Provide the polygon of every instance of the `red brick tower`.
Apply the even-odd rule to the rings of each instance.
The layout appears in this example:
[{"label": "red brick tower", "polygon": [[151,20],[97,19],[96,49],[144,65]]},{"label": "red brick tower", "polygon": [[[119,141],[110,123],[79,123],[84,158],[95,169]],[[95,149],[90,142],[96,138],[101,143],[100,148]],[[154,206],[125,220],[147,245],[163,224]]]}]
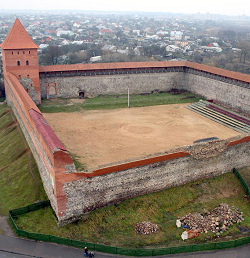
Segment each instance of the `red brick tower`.
[{"label": "red brick tower", "polygon": [[36,104],[40,104],[41,102],[40,85],[39,76],[38,57],[37,50],[39,47],[34,43],[21,23],[17,18],[14,24],[8,34],[5,40],[1,43],[0,47],[2,48],[2,54],[3,72],[5,76],[9,72],[15,75]]}]

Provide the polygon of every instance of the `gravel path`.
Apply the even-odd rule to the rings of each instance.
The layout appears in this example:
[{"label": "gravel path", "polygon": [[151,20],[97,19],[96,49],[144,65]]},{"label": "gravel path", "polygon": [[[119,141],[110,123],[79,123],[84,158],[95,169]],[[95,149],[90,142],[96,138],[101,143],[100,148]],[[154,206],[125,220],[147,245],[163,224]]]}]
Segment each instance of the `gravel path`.
[{"label": "gravel path", "polygon": [[14,232],[10,226],[8,222],[8,216],[0,216],[0,229],[3,231],[4,235],[12,237],[15,237],[15,233]]}]

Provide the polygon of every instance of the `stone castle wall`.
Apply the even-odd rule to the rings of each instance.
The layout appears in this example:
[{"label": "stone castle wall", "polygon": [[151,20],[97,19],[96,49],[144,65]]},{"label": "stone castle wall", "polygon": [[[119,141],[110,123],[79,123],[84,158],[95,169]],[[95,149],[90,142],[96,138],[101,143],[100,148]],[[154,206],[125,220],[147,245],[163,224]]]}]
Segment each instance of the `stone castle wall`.
[{"label": "stone castle wall", "polygon": [[59,77],[44,77],[40,78],[41,90],[42,99],[47,97],[46,88],[50,82],[57,85],[58,94],[52,97],[78,98],[80,92],[84,92],[84,97],[92,97],[105,94],[126,94],[129,86],[130,94],[147,93],[155,90],[164,91],[169,91],[174,88],[185,90],[187,90],[195,94],[201,95],[207,99],[211,99],[222,105],[250,115],[250,89],[248,88],[233,84],[233,80],[221,81],[219,77],[211,78],[203,76],[202,73],[194,74],[187,72],[169,72],[165,73],[150,73],[106,75],[79,76]]},{"label": "stone castle wall", "polygon": [[[65,221],[71,218],[76,218],[82,214],[91,211],[100,207],[119,202],[126,199],[153,192],[194,181],[200,179],[213,177],[231,171],[234,167],[238,168],[250,165],[249,157],[250,137],[241,136],[244,140],[243,142],[236,139],[226,140],[210,143],[204,143],[196,145],[183,147],[182,149],[171,150],[173,153],[166,157],[159,156],[149,161],[147,160],[132,161],[127,163],[108,167],[88,173],[82,173],[83,177],[82,179],[63,182],[63,191],[66,195],[67,200],[65,213],[60,220]],[[156,89],[163,91],[168,91],[174,88],[187,90],[213,100],[223,105],[250,114],[249,103],[250,99],[249,89],[233,84],[233,80],[221,81],[219,77],[211,78],[205,76],[201,73],[196,74],[186,71],[187,72],[178,71],[178,72],[127,74],[115,74],[107,75],[44,77],[40,78],[42,93],[42,97],[46,97],[46,86],[51,83],[57,85],[58,97],[79,97],[79,92],[84,92],[86,97],[91,97],[104,94],[126,94],[129,85],[130,94],[137,93],[150,92]]]},{"label": "stone castle wall", "polygon": [[205,143],[188,146],[171,151],[173,153],[162,156],[161,160],[157,157],[119,165],[94,171],[89,175],[86,174],[86,178],[64,183],[63,190],[66,194],[68,201],[66,207],[65,218],[76,216],[110,204],[118,203],[126,199],[158,191],[190,182],[200,179],[209,178],[231,171],[234,167],[241,168],[249,165],[250,145],[250,137],[244,137],[240,136],[232,139]]},{"label": "stone castle wall", "polygon": [[25,90],[29,95],[33,101],[37,104],[39,104],[38,100],[37,99],[37,93],[35,89],[34,84],[32,81],[32,79],[26,77],[22,77],[24,78],[19,79],[19,81]]},{"label": "stone castle wall", "polygon": [[51,159],[49,158],[41,144],[34,130],[33,122],[28,112],[30,108],[27,104],[25,97],[30,97],[26,95],[23,99],[21,94],[19,94],[19,89],[15,87],[15,86],[8,78],[5,82],[5,87],[7,104],[12,107],[12,109],[16,117],[23,132],[31,150],[38,166],[41,177],[43,182],[44,188],[51,201],[52,207],[56,207],[56,202],[55,198],[53,194],[54,189],[50,175],[52,172],[52,167],[53,167]]},{"label": "stone castle wall", "polygon": [[79,98],[79,92],[84,92],[86,97],[93,97],[98,95],[109,94],[126,94],[128,91],[128,86],[130,89],[130,93],[143,93],[150,92],[156,89],[163,91],[171,90],[174,87],[179,89],[184,88],[184,74],[180,72],[174,72],[170,73],[154,73],[132,74],[106,75],[81,76],[59,77],[44,77],[40,78],[41,90],[41,94],[42,98],[46,98],[46,88],[49,83],[57,83],[58,87],[58,93],[57,97],[62,97],[69,98],[67,97],[75,98]]},{"label": "stone castle wall", "polygon": [[[14,75],[8,74],[5,78],[5,83],[6,99],[9,106],[11,106],[14,113],[18,121],[28,143],[38,166],[40,175],[46,192],[53,208],[60,221],[60,216],[62,216],[65,210],[65,205],[66,199],[65,194],[62,190],[62,185],[58,177],[65,174],[74,172],[74,165],[71,157],[67,152],[56,148],[52,150],[50,145],[51,139],[48,131],[44,133],[44,129],[38,127],[37,119],[41,122],[46,124],[46,121],[26,91]],[[68,180],[65,177],[63,181]]]},{"label": "stone castle wall", "polygon": [[[250,135],[243,135],[230,139],[187,146],[171,150],[162,154],[156,154],[144,159],[108,166],[89,172],[76,172],[71,158],[67,152],[56,148],[52,150],[50,146],[50,140],[46,140],[45,134],[37,127],[36,118],[43,123],[47,124],[39,110],[31,100],[24,88],[30,83],[28,79],[22,79],[23,87],[15,76],[10,74],[5,77],[7,98],[8,104],[12,106],[32,151],[37,162],[44,186],[60,224],[67,223],[78,218],[83,214],[103,206],[116,203],[126,199],[194,181],[199,179],[213,177],[231,171],[233,167],[240,168],[250,165]],[[249,113],[248,105],[244,103],[249,101],[249,89],[203,76],[178,71],[178,72],[131,74],[102,75],[65,77],[41,77],[41,96],[46,97],[48,91],[47,86],[56,85],[57,97],[78,97],[80,92],[84,92],[86,97],[90,97],[102,94],[126,94],[129,85],[130,93],[150,92],[154,90],[167,91],[173,88],[185,89],[234,108]]]},{"label": "stone castle wall", "polygon": [[226,107],[248,114],[250,114],[250,89],[227,82],[220,81],[215,79],[208,78],[206,77],[188,73],[185,73],[185,89],[194,93],[202,96],[207,99],[211,99]]}]

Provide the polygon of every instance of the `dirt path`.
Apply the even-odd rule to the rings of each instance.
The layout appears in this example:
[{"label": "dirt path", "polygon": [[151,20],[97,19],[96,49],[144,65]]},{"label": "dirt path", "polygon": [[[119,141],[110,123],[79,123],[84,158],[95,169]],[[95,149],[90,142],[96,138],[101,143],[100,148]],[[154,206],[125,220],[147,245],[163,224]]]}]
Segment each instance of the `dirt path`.
[{"label": "dirt path", "polygon": [[149,107],[119,109],[111,110],[96,110],[71,113],[56,113],[52,114],[46,113],[44,116],[66,148],[69,151],[81,157],[80,161],[87,164],[88,168],[128,159],[144,156],[161,151],[165,151],[172,148],[180,146],[193,144],[194,141],[199,139],[216,136],[221,139],[225,139],[239,134],[239,133],[185,108],[186,104],[176,104],[174,105],[165,105]]}]

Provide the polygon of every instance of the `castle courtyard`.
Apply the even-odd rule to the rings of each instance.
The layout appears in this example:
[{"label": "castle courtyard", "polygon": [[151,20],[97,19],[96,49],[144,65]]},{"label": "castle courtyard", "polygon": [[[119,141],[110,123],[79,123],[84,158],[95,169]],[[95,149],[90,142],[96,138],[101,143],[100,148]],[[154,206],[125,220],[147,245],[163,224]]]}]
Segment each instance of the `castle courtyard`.
[{"label": "castle courtyard", "polygon": [[86,164],[88,169],[92,169],[105,164],[114,163],[125,160],[133,159],[137,157],[146,157],[150,154],[166,151],[170,149],[186,145],[192,145],[195,140],[216,136],[220,139],[226,139],[240,134],[235,131],[187,109],[187,104],[175,104],[173,105],[166,105],[108,110],[95,110],[70,113],[44,113],[43,115],[68,151],[78,156],[81,163]]}]

